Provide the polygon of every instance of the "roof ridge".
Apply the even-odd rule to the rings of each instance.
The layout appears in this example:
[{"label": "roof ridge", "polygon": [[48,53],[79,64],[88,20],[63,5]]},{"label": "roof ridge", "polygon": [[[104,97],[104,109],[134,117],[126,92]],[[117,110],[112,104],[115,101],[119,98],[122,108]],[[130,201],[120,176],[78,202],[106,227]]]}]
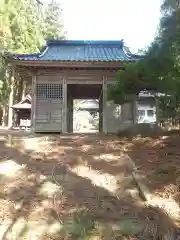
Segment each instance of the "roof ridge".
[{"label": "roof ridge", "polygon": [[120,45],[118,46],[123,47],[124,45],[124,41],[122,40],[47,40],[46,44],[48,45],[46,46],[61,45],[89,45],[87,44],[92,45]]}]

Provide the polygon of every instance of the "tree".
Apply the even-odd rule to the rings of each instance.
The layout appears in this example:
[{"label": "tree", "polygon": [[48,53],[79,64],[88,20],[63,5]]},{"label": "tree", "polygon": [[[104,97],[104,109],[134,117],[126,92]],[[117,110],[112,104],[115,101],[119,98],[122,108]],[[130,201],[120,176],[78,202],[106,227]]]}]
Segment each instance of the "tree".
[{"label": "tree", "polygon": [[[168,105],[173,104],[169,109],[173,109],[179,111],[180,95],[180,70],[179,66],[180,62],[180,46],[179,42],[180,36],[180,0],[165,0],[162,6],[163,14],[161,20],[160,19],[159,31],[157,36],[151,45],[144,54],[143,58],[136,62],[126,65],[124,71],[119,71],[117,75],[117,79],[115,87],[108,93],[109,98],[123,104],[127,100],[131,101],[132,100],[130,96],[136,96],[140,91],[145,90],[164,93],[166,97]],[[162,99],[165,101],[165,98]]]},{"label": "tree", "polygon": [[175,10],[175,11],[178,10],[179,6],[180,8],[180,0],[164,0],[164,1],[161,7],[161,10],[166,13],[169,12],[171,12]]},{"label": "tree", "polygon": [[[11,76],[12,69],[9,66],[6,60],[6,52],[22,53],[26,53],[37,52],[42,46],[46,38],[61,38],[64,34],[62,21],[60,19],[60,7],[53,1],[47,7],[41,4],[36,0],[2,0],[0,3],[0,44],[1,48],[0,59],[0,100],[1,104],[5,109],[9,101],[9,110],[13,102],[13,96],[10,102],[8,98],[14,94],[10,90],[10,89],[14,90]],[[16,83],[15,85],[19,87],[21,79],[17,74],[14,80]]]},{"label": "tree", "polygon": [[43,26],[44,24],[43,36],[47,39],[65,39],[65,34],[63,26],[62,14],[62,10],[60,6],[56,1],[52,0],[51,1],[47,6],[44,11]]}]

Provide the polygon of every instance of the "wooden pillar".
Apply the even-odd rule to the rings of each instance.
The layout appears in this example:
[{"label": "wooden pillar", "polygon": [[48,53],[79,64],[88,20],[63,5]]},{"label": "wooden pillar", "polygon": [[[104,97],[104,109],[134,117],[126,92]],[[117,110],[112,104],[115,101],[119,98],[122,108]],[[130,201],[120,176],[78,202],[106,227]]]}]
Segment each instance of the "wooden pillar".
[{"label": "wooden pillar", "polygon": [[125,111],[124,107],[125,109],[125,104],[122,104],[121,107],[121,122],[124,123],[125,121]]},{"label": "wooden pillar", "polygon": [[137,103],[136,96],[134,96],[132,102],[132,112],[133,120],[133,124],[136,124],[138,122],[137,119]]},{"label": "wooden pillar", "polygon": [[156,115],[156,125],[159,125],[160,117],[159,103],[159,99],[157,93],[155,93],[155,101]]},{"label": "wooden pillar", "polygon": [[9,102],[8,119],[8,128],[10,129],[13,125],[13,111],[12,107],[14,100],[14,92],[15,76],[15,69],[16,68],[12,67],[12,70],[10,78],[10,89]]},{"label": "wooden pillar", "polygon": [[65,76],[63,79],[63,112],[62,127],[62,131],[63,133],[67,133],[67,80]]},{"label": "wooden pillar", "polygon": [[36,87],[37,77],[35,73],[33,73],[32,78],[32,95],[31,110],[31,132],[35,132],[36,124]]},{"label": "wooden pillar", "polygon": [[74,133],[73,132],[73,107],[74,107],[73,103],[73,99],[74,98],[70,97],[70,132]]},{"label": "wooden pillar", "polygon": [[101,95],[99,99],[99,132],[103,132],[102,125],[103,127],[102,121],[103,123],[103,93],[101,93]]},{"label": "wooden pillar", "polygon": [[72,133],[73,131],[73,99],[69,92],[67,90],[67,131],[68,133]]},{"label": "wooden pillar", "polygon": [[103,131],[106,135],[107,133],[107,79],[104,75],[103,77]]}]

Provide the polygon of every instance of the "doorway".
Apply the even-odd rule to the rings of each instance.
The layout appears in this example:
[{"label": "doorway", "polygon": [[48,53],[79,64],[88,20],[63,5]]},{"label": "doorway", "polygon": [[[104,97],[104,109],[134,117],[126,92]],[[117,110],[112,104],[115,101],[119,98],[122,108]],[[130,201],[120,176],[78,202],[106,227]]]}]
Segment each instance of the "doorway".
[{"label": "doorway", "polygon": [[103,100],[102,84],[68,84],[67,87],[67,128],[68,132],[79,133],[91,133],[102,132],[102,124],[103,120],[102,115],[102,98]]},{"label": "doorway", "polygon": [[76,133],[95,133],[99,132],[99,100],[97,99],[74,99],[73,102],[73,132]]}]

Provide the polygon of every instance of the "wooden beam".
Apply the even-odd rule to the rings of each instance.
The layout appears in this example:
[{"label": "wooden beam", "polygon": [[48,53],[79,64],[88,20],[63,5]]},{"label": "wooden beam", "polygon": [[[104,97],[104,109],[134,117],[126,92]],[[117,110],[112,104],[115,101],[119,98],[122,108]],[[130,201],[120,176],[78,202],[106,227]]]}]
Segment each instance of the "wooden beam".
[{"label": "wooden beam", "polygon": [[36,121],[36,84],[37,78],[35,73],[32,77],[32,95],[31,110],[31,131],[34,132],[35,132],[35,131],[36,125],[35,127]]},{"label": "wooden beam", "polygon": [[75,62],[69,61],[31,61],[25,60],[27,61],[19,60],[12,60],[12,63],[18,66],[22,66],[37,67],[58,67],[63,68],[61,67],[67,68],[71,67],[72,68],[97,68],[98,69],[102,68],[121,69],[122,67],[124,68],[123,64],[125,63],[121,61],[107,62],[96,62],[98,61],[92,62],[86,62],[78,61],[80,62],[73,61]]},{"label": "wooden beam", "polygon": [[80,80],[67,80],[67,83],[71,85],[77,84],[78,85],[82,85],[86,84],[89,85],[87,84],[92,85],[97,85],[102,84],[102,81],[101,80],[93,81],[88,80],[84,79],[85,80],[82,79]]}]

